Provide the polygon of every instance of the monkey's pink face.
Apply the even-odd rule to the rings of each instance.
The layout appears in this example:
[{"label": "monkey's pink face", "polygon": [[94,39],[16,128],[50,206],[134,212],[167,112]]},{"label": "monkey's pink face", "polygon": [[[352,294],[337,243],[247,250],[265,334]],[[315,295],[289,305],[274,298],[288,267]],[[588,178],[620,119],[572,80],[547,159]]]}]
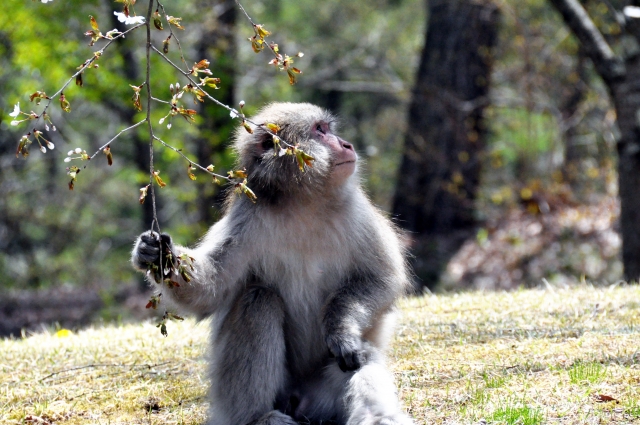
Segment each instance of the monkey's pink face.
[{"label": "monkey's pink face", "polygon": [[315,139],[330,149],[334,165],[334,169],[331,178],[332,183],[337,184],[342,184],[355,172],[357,159],[356,153],[352,144],[342,139],[338,136],[332,133],[330,125],[323,121],[313,124],[312,133]]}]

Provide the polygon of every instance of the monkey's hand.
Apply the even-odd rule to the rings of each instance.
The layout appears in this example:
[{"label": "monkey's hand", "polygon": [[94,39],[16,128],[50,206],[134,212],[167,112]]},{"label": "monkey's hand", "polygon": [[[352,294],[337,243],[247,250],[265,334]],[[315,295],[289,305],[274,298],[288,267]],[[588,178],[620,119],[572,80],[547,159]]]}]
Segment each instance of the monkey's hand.
[{"label": "monkey's hand", "polygon": [[174,262],[174,253],[172,241],[170,236],[166,234],[160,234],[151,231],[147,231],[139,236],[132,253],[132,263],[136,269],[143,271],[150,271],[156,282],[160,282],[161,256],[162,254],[162,268],[167,271],[172,269]]},{"label": "monkey's hand", "polygon": [[359,337],[351,335],[342,335],[334,334],[326,336],[326,342],[328,346],[331,356],[336,358],[338,365],[343,372],[353,371],[358,369],[366,363],[367,357],[361,340]]}]

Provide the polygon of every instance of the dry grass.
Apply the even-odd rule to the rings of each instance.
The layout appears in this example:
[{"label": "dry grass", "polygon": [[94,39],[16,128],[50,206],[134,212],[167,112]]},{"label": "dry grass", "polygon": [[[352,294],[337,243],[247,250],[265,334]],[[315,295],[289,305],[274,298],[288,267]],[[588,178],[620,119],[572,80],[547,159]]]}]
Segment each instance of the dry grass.
[{"label": "dry grass", "polygon": [[[609,424],[640,423],[640,285],[600,289],[584,286],[565,290],[530,290],[507,293],[471,293],[431,296],[401,302],[403,315],[390,358],[404,403],[419,424],[488,423],[534,425],[544,423],[581,424]],[[0,423],[113,424],[189,424],[202,422],[206,413],[205,348],[208,330],[205,323],[170,323],[168,339],[162,338],[153,324],[116,326],[86,330],[66,336],[62,333],[46,332],[23,339],[0,341]]]},{"label": "dry grass", "polygon": [[[640,287],[595,288],[583,286],[578,288],[558,290],[528,290],[506,293],[468,293],[445,296],[429,296],[405,301],[402,305],[404,316],[394,348],[394,366],[405,403],[419,423],[479,423],[536,424],[540,423],[583,424],[609,424],[640,423]],[[616,399],[607,402],[607,396]]]}]

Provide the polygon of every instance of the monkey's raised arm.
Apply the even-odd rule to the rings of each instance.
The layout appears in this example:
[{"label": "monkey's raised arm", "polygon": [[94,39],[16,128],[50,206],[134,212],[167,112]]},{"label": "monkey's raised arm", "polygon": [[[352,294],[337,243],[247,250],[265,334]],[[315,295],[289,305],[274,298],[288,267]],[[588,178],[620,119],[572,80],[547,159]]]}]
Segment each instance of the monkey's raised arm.
[{"label": "monkey's raised arm", "polygon": [[171,278],[180,286],[163,289],[163,298],[174,304],[200,316],[206,316],[212,314],[237,289],[235,284],[246,271],[246,257],[239,245],[235,229],[229,218],[225,217],[213,226],[199,244],[192,249],[172,244],[169,236],[165,234],[161,236],[154,232],[145,232],[137,239],[132,254],[132,262],[135,268],[141,271],[146,272],[151,264],[160,264],[160,237],[171,249],[176,258],[184,254],[194,259],[193,264],[194,270],[187,269],[190,280],[186,281],[183,277],[176,275]]}]

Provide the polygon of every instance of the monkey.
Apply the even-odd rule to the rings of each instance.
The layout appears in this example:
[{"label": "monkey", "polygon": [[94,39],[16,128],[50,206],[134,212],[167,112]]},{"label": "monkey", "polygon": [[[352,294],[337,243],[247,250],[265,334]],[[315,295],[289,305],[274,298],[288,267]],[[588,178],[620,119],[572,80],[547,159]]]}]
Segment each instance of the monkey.
[{"label": "monkey", "polygon": [[[258,198],[255,202],[229,191],[223,216],[192,249],[173,244],[170,235],[148,231],[139,236],[132,252],[132,264],[143,273],[153,265],[160,267],[161,254],[186,255],[194,259],[189,279],[176,277],[178,285],[167,289],[162,299],[201,318],[212,316],[208,425],[294,425],[299,423],[351,425],[413,425],[413,420],[400,409],[392,374],[385,366],[385,350],[391,336],[396,300],[410,289],[410,275],[397,228],[366,196],[359,181],[358,158],[353,145],[336,135],[337,119],[329,112],[312,104],[276,103],[265,106],[253,119],[252,134],[240,126],[233,137],[239,168],[246,169],[248,184]],[[301,171],[295,157],[280,154],[280,142],[265,127],[266,122],[278,125],[277,137],[313,156],[312,166]]]}]

